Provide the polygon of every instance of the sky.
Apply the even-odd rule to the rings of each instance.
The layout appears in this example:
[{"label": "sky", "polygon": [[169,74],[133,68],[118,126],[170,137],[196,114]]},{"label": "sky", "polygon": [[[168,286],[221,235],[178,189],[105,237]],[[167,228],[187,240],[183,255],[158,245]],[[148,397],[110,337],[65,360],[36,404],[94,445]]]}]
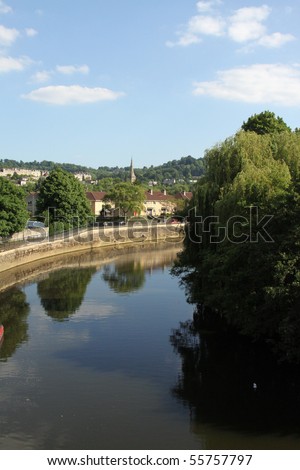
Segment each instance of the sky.
[{"label": "sky", "polygon": [[299,44],[300,2],[296,0],[248,1],[222,0],[0,0],[0,157],[23,161],[46,160],[78,164],[93,168],[104,166],[129,166],[132,158],[135,168],[154,166],[190,155],[196,158],[203,157],[207,149],[235,134],[250,116],[268,110],[281,117],[293,129],[300,126],[300,49]]}]

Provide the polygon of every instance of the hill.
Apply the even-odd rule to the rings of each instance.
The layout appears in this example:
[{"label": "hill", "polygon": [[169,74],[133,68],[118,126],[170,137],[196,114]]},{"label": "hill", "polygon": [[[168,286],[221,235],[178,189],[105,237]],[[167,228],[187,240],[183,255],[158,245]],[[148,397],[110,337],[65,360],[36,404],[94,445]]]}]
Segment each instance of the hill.
[{"label": "hill", "polygon": [[[187,156],[177,160],[173,160],[158,166],[138,168],[134,169],[136,176],[141,183],[145,183],[152,180],[161,183],[166,179],[173,179],[186,181],[200,177],[203,173],[203,158],[196,159],[191,156]],[[8,159],[0,159],[0,167],[7,168],[13,168],[46,171],[50,171],[56,167],[60,167],[72,173],[78,173],[82,172],[91,174],[92,179],[99,180],[106,178],[119,178],[124,180],[129,173],[129,167],[112,167],[104,166],[97,169],[85,166],[68,163],[58,163],[44,160],[40,162],[36,161],[28,162],[19,161]]]}]

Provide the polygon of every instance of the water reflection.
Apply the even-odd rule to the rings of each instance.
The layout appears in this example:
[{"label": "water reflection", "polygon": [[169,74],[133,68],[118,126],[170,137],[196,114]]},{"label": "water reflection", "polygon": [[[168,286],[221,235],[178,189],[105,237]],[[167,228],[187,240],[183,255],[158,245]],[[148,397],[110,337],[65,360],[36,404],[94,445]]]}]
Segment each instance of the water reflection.
[{"label": "water reflection", "polygon": [[0,356],[1,360],[5,360],[13,355],[18,346],[28,340],[28,336],[27,332],[28,330],[27,317],[29,313],[29,305],[26,300],[26,296],[24,292],[17,288],[13,288],[0,294],[0,324],[5,325],[5,333],[1,345]]},{"label": "water reflection", "polygon": [[183,290],[178,289],[178,281],[168,273],[177,251],[161,249],[130,254],[108,261],[91,253],[33,267],[36,276],[29,281],[23,282],[22,290],[16,287],[0,294],[0,322],[5,325],[5,338],[0,353],[0,449],[146,449],[229,449],[300,448],[300,378],[290,369],[276,366],[271,357],[240,338],[196,329],[196,322],[186,321],[173,331],[170,344],[170,332],[180,321],[192,318],[192,306],[186,303]]},{"label": "water reflection", "polygon": [[47,278],[37,283],[37,291],[47,315],[57,321],[63,321],[67,319],[79,309],[82,303],[87,287],[91,280],[92,276],[96,271],[96,268],[71,269],[63,269],[57,272],[50,273]]},{"label": "water reflection", "polygon": [[[48,264],[36,269],[37,276],[27,283],[23,281],[22,289],[8,289],[0,295],[4,312],[17,310],[21,312],[21,302],[13,302],[13,293],[20,293],[25,305],[30,304],[30,315],[25,318],[28,323],[28,341],[15,351],[8,360],[0,363],[0,449],[113,449],[178,448],[179,444],[186,448],[195,447],[194,439],[190,432],[188,417],[170,394],[170,388],[176,376],[179,362],[168,340],[171,327],[183,318],[190,318],[191,308],[186,304],[183,291],[178,289],[177,281],[169,275],[170,264],[177,250],[166,250],[129,254],[109,262],[95,256],[87,260],[81,256],[71,261],[74,265],[51,271]],[[124,278],[125,289],[114,283],[115,291],[104,277],[105,272]],[[1,317],[2,321],[7,328],[8,317]],[[119,295],[118,290],[125,292],[132,295]],[[13,325],[18,328],[18,318]]]},{"label": "water reflection", "polygon": [[106,265],[103,270],[103,275],[102,273],[103,280],[107,282],[112,290],[117,293],[122,293],[122,294],[135,291],[141,289],[145,282],[145,271],[141,264],[141,262],[133,260],[129,262],[123,262],[118,264],[112,265]]},{"label": "water reflection", "polygon": [[[215,333],[211,331],[199,331],[192,320],[181,324],[178,329],[173,331],[171,342],[182,360],[182,367],[177,383],[173,389],[173,394],[189,408],[191,422],[194,432],[202,434],[204,425],[213,426],[237,434],[233,438],[233,448],[239,448],[237,444],[241,435],[248,436],[248,442],[243,442],[242,448],[253,445],[251,437],[263,436],[271,433],[275,436],[300,436],[300,379],[298,371],[291,367],[277,363],[274,357],[264,347],[255,345],[245,338],[226,333]],[[278,442],[268,443],[270,449],[275,448]],[[217,433],[212,433],[213,439],[215,445]],[[209,447],[213,448],[229,448],[227,447]],[[265,441],[263,448],[267,449]],[[258,443],[256,448],[260,448]]]}]

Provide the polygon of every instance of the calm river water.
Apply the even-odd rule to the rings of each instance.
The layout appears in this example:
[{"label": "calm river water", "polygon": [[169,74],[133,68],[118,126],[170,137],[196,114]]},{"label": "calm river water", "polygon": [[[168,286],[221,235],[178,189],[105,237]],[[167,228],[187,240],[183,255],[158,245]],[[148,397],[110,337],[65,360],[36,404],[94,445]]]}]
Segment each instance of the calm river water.
[{"label": "calm river water", "polygon": [[[184,291],[179,287],[178,280],[170,275],[170,268],[178,250],[174,248],[128,253],[105,262],[101,254],[85,254],[33,265],[14,273],[16,284],[0,293],[0,321],[5,325],[5,334],[0,351],[0,449],[300,449],[299,395],[293,390],[282,390],[275,379],[266,389],[263,379],[264,375],[255,358],[253,363],[218,337],[203,333],[202,346],[196,344],[189,362],[186,353],[175,347],[170,338],[181,323],[192,319],[193,307],[186,303]],[[197,367],[197,347],[205,359],[200,373]],[[257,381],[257,389],[253,388],[253,381]]]}]

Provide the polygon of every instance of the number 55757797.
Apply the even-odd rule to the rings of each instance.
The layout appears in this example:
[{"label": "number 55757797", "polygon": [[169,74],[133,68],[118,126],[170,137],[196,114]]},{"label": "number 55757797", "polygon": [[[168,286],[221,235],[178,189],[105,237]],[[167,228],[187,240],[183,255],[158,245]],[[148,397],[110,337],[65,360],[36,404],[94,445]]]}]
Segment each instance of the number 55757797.
[{"label": "number 55757797", "polygon": [[192,465],[215,465],[213,466],[222,465],[220,466],[228,465],[232,466],[233,465],[247,465],[251,462],[252,456],[251,454],[244,455],[242,454],[204,454],[202,455],[190,455],[189,464]]}]

